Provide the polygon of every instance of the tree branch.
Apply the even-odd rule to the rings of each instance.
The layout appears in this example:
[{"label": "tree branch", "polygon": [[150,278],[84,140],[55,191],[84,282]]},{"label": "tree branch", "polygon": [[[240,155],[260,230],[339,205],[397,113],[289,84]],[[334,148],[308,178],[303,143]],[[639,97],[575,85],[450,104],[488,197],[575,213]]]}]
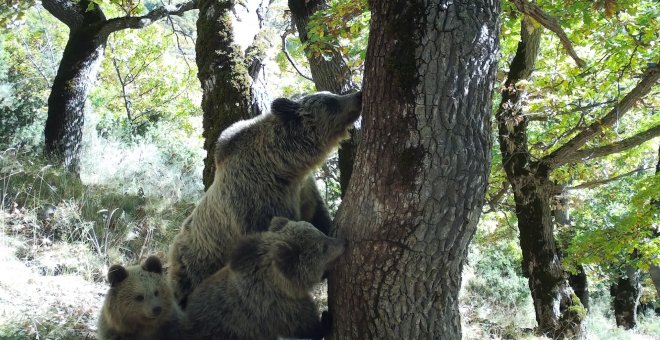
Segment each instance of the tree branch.
[{"label": "tree branch", "polygon": [[656,66],[652,66],[647,71],[640,82],[609,112],[604,116],[587,127],[562,146],[548,155],[542,158],[540,162],[550,169],[557,167],[559,165],[567,163],[566,159],[571,157],[575,153],[595,135],[614,124],[616,120],[621,118],[637,101],[650,92],[652,88],[660,78],[660,67]]},{"label": "tree branch", "polygon": [[518,9],[521,12],[531,17],[543,26],[556,34],[559,38],[564,48],[580,68],[583,68],[587,64],[580,58],[579,58],[573,47],[571,42],[561,27],[557,19],[547,14],[539,7],[535,3],[524,0],[510,0]]},{"label": "tree branch", "polygon": [[42,0],[42,6],[57,19],[66,25],[71,29],[74,29],[82,24],[83,20],[84,12],[86,9],[81,7],[82,4],[69,0]]},{"label": "tree branch", "polygon": [[198,8],[198,0],[191,0],[186,2],[174,5],[161,6],[142,16],[133,17],[127,16],[109,19],[104,25],[101,30],[101,34],[109,35],[114,32],[125,29],[137,29],[145,27],[167,16],[174,15],[179,16],[190,10]]},{"label": "tree branch", "polygon": [[281,36],[282,46],[281,48],[283,53],[289,62],[292,66],[297,72],[300,76],[308,80],[313,82],[313,80],[311,77],[304,74],[302,72],[297,66],[296,64],[289,54],[286,48],[286,37],[290,32],[288,28]]},{"label": "tree branch", "polygon": [[497,206],[500,202],[502,198],[506,195],[510,188],[510,183],[507,179],[502,183],[502,187],[487,200],[486,203],[490,208],[489,210],[484,212],[485,213],[493,212],[498,211]]},{"label": "tree branch", "polygon": [[605,156],[617,153],[639,145],[655,137],[660,136],[660,124],[645,131],[628,138],[607,145],[586,149],[576,151],[562,160],[558,165],[577,162]]},{"label": "tree branch", "polygon": [[594,188],[595,187],[612,182],[634,174],[639,172],[646,171],[652,168],[641,168],[639,169],[635,169],[629,172],[619,175],[605,179],[598,180],[587,182],[571,187],[566,188],[563,190],[574,190]]}]

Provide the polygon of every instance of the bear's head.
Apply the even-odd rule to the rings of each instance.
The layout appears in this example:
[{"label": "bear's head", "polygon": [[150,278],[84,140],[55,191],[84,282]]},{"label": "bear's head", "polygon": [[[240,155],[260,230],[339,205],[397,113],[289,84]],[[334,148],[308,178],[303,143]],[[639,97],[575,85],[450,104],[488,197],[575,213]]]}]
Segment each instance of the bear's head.
[{"label": "bear's head", "polygon": [[291,221],[283,217],[273,217],[269,231],[279,235],[279,242],[274,244],[274,263],[278,271],[282,273],[285,278],[302,288],[307,289],[320,282],[330,263],[343,254],[346,246],[346,240],[330,237],[324,234],[308,222],[300,221]]},{"label": "bear's head", "polygon": [[148,327],[157,325],[171,316],[175,309],[173,295],[164,276],[162,265],[158,257],[150,256],[139,266],[124,267],[120,265],[112,265],[108,272],[108,280],[111,286],[108,295],[106,306],[112,320],[127,327]]},{"label": "bear's head", "polygon": [[282,217],[273,217],[269,231],[251,235],[242,239],[231,254],[230,267],[236,272],[246,277],[254,278],[255,273],[261,272],[274,273],[274,277],[269,275],[268,280],[274,280],[274,284],[282,287],[286,290],[307,291],[322,280],[323,275],[330,263],[343,254],[346,244],[345,240],[329,237],[322,233],[310,223],[302,221],[292,221]]},{"label": "bear's head", "polygon": [[362,92],[352,94],[338,95],[327,92],[317,92],[303,97],[296,101],[285,98],[278,98],[271,103],[271,113],[279,117],[290,126],[295,126],[301,128],[296,130],[304,131],[304,136],[316,136],[315,143],[326,143],[330,146],[335,147],[338,140],[347,137],[347,130],[360,116],[362,104]]}]

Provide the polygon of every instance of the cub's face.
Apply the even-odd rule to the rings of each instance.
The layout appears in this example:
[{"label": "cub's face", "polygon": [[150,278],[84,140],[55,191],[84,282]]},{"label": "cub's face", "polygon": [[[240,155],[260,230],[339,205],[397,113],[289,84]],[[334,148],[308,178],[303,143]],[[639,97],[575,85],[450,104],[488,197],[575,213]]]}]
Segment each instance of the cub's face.
[{"label": "cub's face", "polygon": [[275,217],[271,223],[270,231],[277,233],[281,236],[282,243],[278,243],[275,256],[278,269],[290,280],[297,283],[300,287],[309,288],[320,282],[329,264],[343,254],[346,246],[346,241],[341,239],[329,237],[322,233],[311,224],[303,221],[293,221],[280,217]]},{"label": "cub's face", "polygon": [[122,318],[136,324],[147,326],[157,324],[170,315],[173,301],[171,291],[162,272],[162,267],[157,257],[151,256],[140,266],[124,267],[117,265],[112,266],[108,273],[108,278],[111,284],[110,294],[112,301],[110,306],[111,310],[121,315]]},{"label": "cub's face", "polygon": [[271,108],[271,112],[278,116],[286,122],[294,123],[306,130],[314,131],[316,135],[330,142],[337,138],[343,137],[346,133],[346,129],[352,125],[358,118],[360,114],[362,105],[362,93],[358,92],[353,94],[341,95],[336,95],[329,92],[320,92],[307,95],[296,101],[284,98],[280,98],[273,101]]}]

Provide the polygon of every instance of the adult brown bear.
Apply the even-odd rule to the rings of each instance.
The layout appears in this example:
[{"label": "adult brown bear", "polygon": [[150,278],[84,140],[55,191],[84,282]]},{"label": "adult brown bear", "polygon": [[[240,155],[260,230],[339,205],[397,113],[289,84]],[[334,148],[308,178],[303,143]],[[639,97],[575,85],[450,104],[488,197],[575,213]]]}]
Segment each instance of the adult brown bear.
[{"label": "adult brown bear", "polygon": [[[216,168],[214,181],[192,213],[184,222],[170,249],[168,275],[172,282],[175,296],[181,306],[185,307],[187,296],[204,280],[226,264],[228,255],[239,238],[247,234],[267,230],[271,219],[277,215],[294,220],[306,219],[326,233],[330,222],[326,212],[326,222],[319,222],[319,214],[309,213],[318,209],[303,208],[305,216],[301,216],[301,208],[306,202],[301,202],[301,196],[320,198],[309,177],[315,170],[348,134],[347,130],[357,119],[361,111],[362,97],[360,92],[347,95],[337,95],[326,92],[320,92],[305,96],[296,101],[283,98],[276,99],[271,106],[271,112],[251,119],[237,122],[222,132],[218,140],[214,157]],[[311,205],[323,208],[323,203]]]}]

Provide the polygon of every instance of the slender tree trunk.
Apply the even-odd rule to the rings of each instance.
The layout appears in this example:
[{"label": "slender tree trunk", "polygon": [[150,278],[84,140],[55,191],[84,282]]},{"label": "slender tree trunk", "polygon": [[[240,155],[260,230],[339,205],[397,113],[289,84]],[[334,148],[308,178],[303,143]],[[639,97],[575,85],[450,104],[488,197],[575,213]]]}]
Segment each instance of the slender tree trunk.
[{"label": "slender tree trunk", "polygon": [[616,323],[618,327],[622,327],[625,329],[631,329],[636,327],[637,317],[637,309],[641,292],[640,274],[639,270],[631,266],[627,266],[624,273],[617,280],[617,282],[612,284],[610,291],[612,297]]},{"label": "slender tree trunk", "polygon": [[523,272],[528,279],[540,332],[554,338],[570,338],[581,337],[581,322],[586,312],[567,280],[567,274],[562,267],[554,236],[554,228],[550,203],[551,195],[555,192],[553,183],[549,179],[549,170],[533,162],[527,144],[527,119],[522,113],[522,101],[525,95],[524,88],[518,86],[519,81],[527,79],[533,71],[540,44],[541,32],[527,17],[522,22],[521,37],[516,54],[512,61],[507,79],[501,92],[502,99],[496,115],[498,126],[498,132],[503,166],[513,190],[523,259]]},{"label": "slender tree trunk", "polygon": [[[339,51],[334,50],[327,56],[315,56],[310,53],[306,54],[313,80],[318,91],[328,91],[339,94],[342,94],[354,91],[358,89],[358,85],[353,82],[351,77],[350,70]],[[289,7],[299,35],[300,40],[304,43],[308,41],[307,34],[307,26],[309,21],[309,17],[317,11],[327,7],[327,2],[324,0],[289,0]],[[353,168],[356,150],[358,142],[359,131],[352,129],[350,138],[342,143],[338,151],[339,164],[340,184],[342,195],[346,192],[351,176]]]},{"label": "slender tree trunk", "polygon": [[69,171],[78,174],[80,167],[80,154],[84,120],[85,104],[91,84],[96,78],[99,66],[104,54],[107,36],[99,35],[99,31],[105,19],[104,15],[98,10],[92,10],[85,13],[85,18],[81,26],[72,28],[54,81],[48,101],[48,113],[44,131],[45,139],[45,154],[65,166]]},{"label": "slender tree trunk", "polygon": [[207,152],[207,156],[204,161],[203,180],[205,188],[209,187],[213,181],[215,172],[214,155],[215,145],[218,137],[223,130],[238,120],[250,118],[251,114],[251,81],[243,55],[238,46],[234,44],[233,32],[230,12],[234,4],[232,0],[199,0],[199,7],[200,12],[197,22],[196,58],[198,69],[198,77],[202,86],[203,94],[201,106],[203,111],[203,126],[204,148]]},{"label": "slender tree trunk", "polygon": [[332,339],[461,339],[458,300],[462,269],[469,242],[475,231],[486,189],[490,162],[490,129],[491,97],[497,60],[499,1],[455,1],[449,5],[437,2],[376,0],[369,2],[372,15],[363,91],[363,139],[358,148],[353,177],[336,219],[336,233],[349,241],[348,249],[329,275],[329,301],[334,323]]},{"label": "slender tree trunk", "polygon": [[[649,272],[656,291],[656,299],[660,300],[660,265],[650,265]],[[658,148],[658,159],[656,165],[656,175],[660,174],[660,145]],[[660,200],[655,200],[651,203],[660,208]],[[660,229],[655,233],[655,237],[660,237]],[[657,308],[660,309],[660,307]]]}]

